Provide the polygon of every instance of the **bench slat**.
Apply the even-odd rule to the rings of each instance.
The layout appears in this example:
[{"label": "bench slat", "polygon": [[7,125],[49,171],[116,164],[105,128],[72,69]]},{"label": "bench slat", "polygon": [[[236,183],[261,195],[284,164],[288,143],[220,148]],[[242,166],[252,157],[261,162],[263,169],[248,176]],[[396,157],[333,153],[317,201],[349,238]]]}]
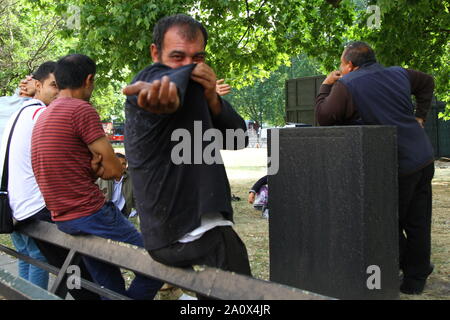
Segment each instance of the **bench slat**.
[{"label": "bench slat", "polygon": [[202,267],[197,271],[166,266],[153,260],[145,249],[93,236],[71,236],[58,230],[55,225],[44,222],[37,222],[20,227],[18,231],[35,238],[53,243],[65,248],[73,249],[82,254],[114,264],[122,268],[137,272],[163,281],[186,290],[193,291],[212,298],[227,300],[326,300],[333,299],[321,295],[275,283],[249,277],[209,267]]}]

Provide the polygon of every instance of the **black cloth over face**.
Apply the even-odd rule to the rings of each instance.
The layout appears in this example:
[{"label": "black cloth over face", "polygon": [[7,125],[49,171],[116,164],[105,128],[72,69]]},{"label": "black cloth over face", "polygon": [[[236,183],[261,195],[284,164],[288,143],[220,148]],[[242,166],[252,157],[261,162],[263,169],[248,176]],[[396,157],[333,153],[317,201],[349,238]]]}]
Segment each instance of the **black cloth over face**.
[{"label": "black cloth over face", "polygon": [[[177,85],[181,106],[174,114],[156,115],[137,106],[137,96],[128,97],[126,105],[125,144],[130,173],[132,177],[137,210],[141,220],[141,228],[146,249],[153,250],[165,247],[177,241],[193,230],[200,226],[202,214],[216,212],[221,212],[226,220],[233,221],[233,214],[230,188],[224,165],[219,163],[209,165],[202,160],[199,165],[195,159],[200,156],[194,152],[196,143],[204,152],[214,139],[202,141],[203,134],[210,129],[219,129],[225,139],[227,129],[247,131],[245,121],[235,112],[229,103],[221,98],[222,112],[217,117],[212,116],[204,95],[204,88],[189,78],[196,65],[188,65],[174,70],[162,64],[153,64],[139,73],[132,83],[139,81],[152,82],[166,75]],[[191,152],[190,161],[176,165],[172,159],[172,150],[181,143],[190,142],[190,148],[179,153],[184,156]],[[190,137],[189,141],[179,137],[172,141],[172,135],[179,129]]]}]

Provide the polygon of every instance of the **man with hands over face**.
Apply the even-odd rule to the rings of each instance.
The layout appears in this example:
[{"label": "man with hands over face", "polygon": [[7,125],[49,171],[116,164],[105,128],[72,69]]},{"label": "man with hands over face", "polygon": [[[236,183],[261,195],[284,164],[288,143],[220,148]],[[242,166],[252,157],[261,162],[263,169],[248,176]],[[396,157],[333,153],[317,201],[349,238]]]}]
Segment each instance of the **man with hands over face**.
[{"label": "man with hands over face", "polygon": [[[176,165],[172,158],[172,151],[176,143],[179,130],[189,133],[191,138],[213,128],[223,133],[229,129],[246,131],[245,121],[237,114],[228,102],[220,97],[217,78],[213,69],[205,63],[208,34],[200,23],[185,14],[162,18],[155,26],[151,54],[154,64],[141,71],[130,86],[123,90],[128,97],[126,104],[125,146],[129,162],[129,170],[133,180],[137,208],[140,218],[145,247],[154,259],[165,264],[178,267],[189,267],[193,265],[206,265],[247,275],[251,274],[245,246],[233,229],[233,214],[230,187],[223,164],[193,164],[191,160]],[[195,156],[197,151],[202,153],[207,145],[203,140],[200,151],[194,146],[198,143],[188,143],[189,147],[185,155]]]}]

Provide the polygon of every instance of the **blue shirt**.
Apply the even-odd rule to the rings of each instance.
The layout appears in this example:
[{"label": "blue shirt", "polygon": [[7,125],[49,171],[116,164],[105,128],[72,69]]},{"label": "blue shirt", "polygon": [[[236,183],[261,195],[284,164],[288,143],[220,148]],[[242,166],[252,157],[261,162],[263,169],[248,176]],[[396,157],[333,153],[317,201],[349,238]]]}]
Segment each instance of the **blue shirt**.
[{"label": "blue shirt", "polygon": [[32,98],[24,98],[19,96],[17,92],[12,96],[0,97],[0,142],[2,139],[3,133],[7,123],[11,116],[22,107],[24,102]]},{"label": "blue shirt", "polygon": [[2,156],[1,162],[2,166],[0,168],[0,180],[1,182],[1,177],[3,173],[3,169],[4,153],[5,146],[2,146],[1,143],[6,126],[11,116],[16,112],[22,107],[24,102],[32,98],[25,98],[18,96],[18,89],[13,96],[0,97],[0,148]]}]

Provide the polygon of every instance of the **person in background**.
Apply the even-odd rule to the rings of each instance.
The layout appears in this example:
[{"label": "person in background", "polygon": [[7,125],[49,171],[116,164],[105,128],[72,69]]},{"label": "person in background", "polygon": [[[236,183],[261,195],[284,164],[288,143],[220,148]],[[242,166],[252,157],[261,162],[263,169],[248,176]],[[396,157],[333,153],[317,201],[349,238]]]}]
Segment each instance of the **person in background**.
[{"label": "person in background", "polygon": [[265,176],[256,182],[249,192],[248,202],[253,205],[255,209],[262,211],[262,218],[268,219],[269,215],[268,202],[268,176]]},{"label": "person in background", "polygon": [[105,196],[107,201],[112,201],[125,217],[129,218],[130,216],[132,217],[136,215],[135,206],[135,202],[134,198],[131,178],[127,171],[127,161],[126,156],[120,153],[115,153],[121,163],[124,170],[122,177],[117,179],[111,180],[105,180],[100,178],[96,181],[101,191],[102,191]]},{"label": "person in background", "polygon": [[[432,183],[434,172],[434,152],[430,141],[424,129],[424,124],[431,107],[435,83],[432,76],[415,70],[398,67],[385,68],[378,63],[374,51],[367,43],[358,41],[348,44],[342,53],[340,70],[330,74],[321,87],[316,103],[316,114],[320,126],[345,125],[388,125],[397,127],[399,204],[400,268],[404,275],[400,290],[404,294],[422,294],[428,277],[433,271],[434,266],[430,263],[431,249]],[[410,95],[416,96],[417,107],[415,109]]]},{"label": "person in background", "polygon": [[227,84],[226,84],[224,79],[220,79],[222,80],[218,80],[217,83],[216,91],[218,95],[222,97],[227,95],[231,93],[231,86]]}]

